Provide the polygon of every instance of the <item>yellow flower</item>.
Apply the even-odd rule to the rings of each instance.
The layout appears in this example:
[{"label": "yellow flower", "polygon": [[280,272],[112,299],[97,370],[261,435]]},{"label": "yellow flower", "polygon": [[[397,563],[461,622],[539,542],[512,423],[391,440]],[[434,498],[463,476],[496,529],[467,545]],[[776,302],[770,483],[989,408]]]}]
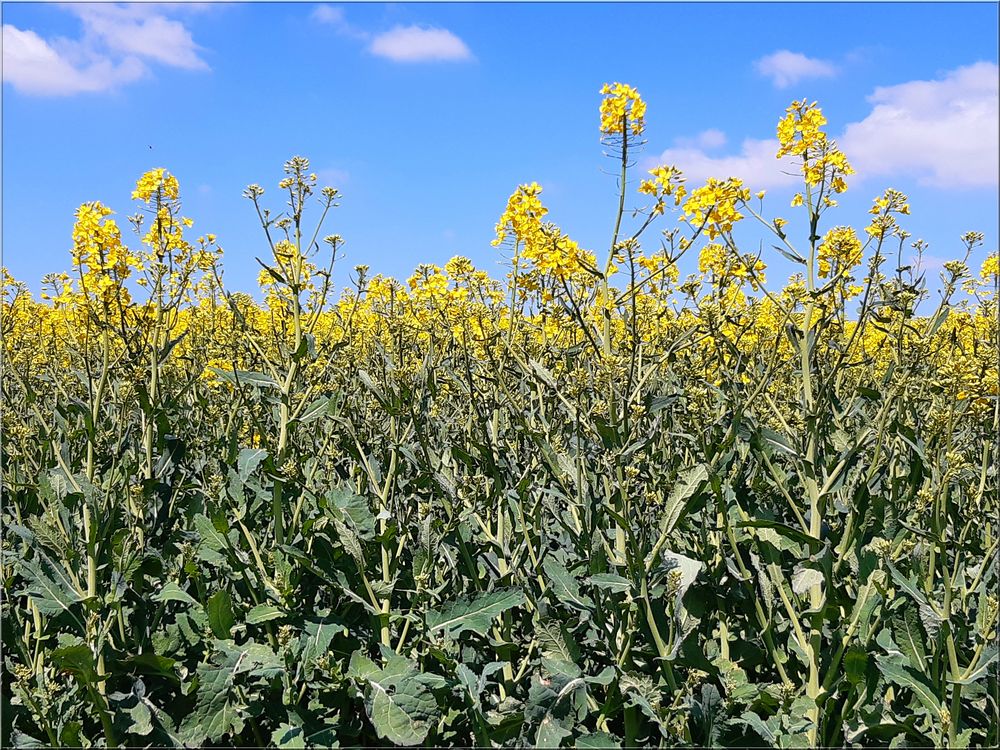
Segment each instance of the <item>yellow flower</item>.
[{"label": "yellow flower", "polygon": [[648,172],[654,178],[650,180],[643,180],[640,184],[638,192],[656,197],[657,201],[653,208],[653,214],[658,215],[663,213],[665,209],[664,197],[673,195],[675,206],[680,204],[687,192],[683,185],[684,178],[680,170],[672,166],[659,166]]},{"label": "yellow flower", "polygon": [[1000,275],[1000,254],[994,252],[985,259],[980,270],[980,278],[985,281],[991,280],[996,281]]},{"label": "yellow flower", "polygon": [[603,135],[612,135],[628,133],[639,136],[644,130],[644,117],[647,106],[636,89],[628,85],[617,82],[613,84],[605,84],[599,92],[605,97],[602,101],[600,107],[601,124],[600,129]]},{"label": "yellow flower", "polygon": [[830,276],[835,266],[838,275],[846,276],[861,261],[863,253],[862,244],[851,227],[840,226],[832,228],[828,231],[818,249],[819,269],[819,276],[825,278]]},{"label": "yellow flower", "polygon": [[159,191],[163,199],[176,200],[179,195],[179,185],[177,179],[163,168],[157,168],[147,172],[140,177],[132,194],[132,199],[137,199],[149,203],[153,196]]},{"label": "yellow flower", "polygon": [[745,217],[736,209],[738,205],[751,199],[749,189],[744,188],[741,180],[731,177],[724,181],[710,177],[705,186],[697,188],[683,206],[684,213],[694,228],[705,227],[711,241],[721,233],[731,231],[734,224]]}]

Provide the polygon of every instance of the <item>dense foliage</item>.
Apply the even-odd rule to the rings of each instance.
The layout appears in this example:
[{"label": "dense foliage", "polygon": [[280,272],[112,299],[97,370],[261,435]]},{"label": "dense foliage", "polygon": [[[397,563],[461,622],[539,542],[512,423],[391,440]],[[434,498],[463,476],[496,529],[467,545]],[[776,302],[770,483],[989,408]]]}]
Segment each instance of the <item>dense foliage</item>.
[{"label": "dense foliage", "polygon": [[[629,171],[644,131],[646,106],[634,88],[616,83],[602,90],[601,140],[621,166],[617,219],[606,254],[585,250],[546,218],[538,184],[520,185],[499,219],[496,244],[510,254],[510,274],[502,284],[458,257],[444,267],[420,266],[406,285],[356,267],[351,288],[335,294],[332,270],[343,240],[319,236],[339,193],[318,187],[305,158],[289,160],[279,187],[288,205],[273,212],[257,184],[246,189],[269,248],[259,275],[264,302],[225,290],[216,237],[189,238],[176,179],[160,168],[141,177],[134,193],[138,250],[128,248],[110,209],[96,202],[80,207],[73,236],[72,273],[46,276],[42,302],[3,275],[3,743],[99,746],[255,745],[707,746],[996,746],[998,738],[997,590],[998,257],[977,258],[983,235],[967,233],[960,259],[944,264],[934,299],[900,224],[909,211],[905,195],[886,190],[859,231],[826,220],[853,171],[814,103],[794,102],[778,125],[779,154],[800,166],[804,187],[791,203],[809,229],[800,243],[738,179],[712,180],[688,193],[679,170],[663,165],[637,185],[643,207],[630,212]],[[780,291],[766,286],[764,257],[737,249],[734,228],[755,221],[799,272]],[[681,281],[677,261],[697,252],[699,272]],[[683,222],[661,228],[675,210]]]}]

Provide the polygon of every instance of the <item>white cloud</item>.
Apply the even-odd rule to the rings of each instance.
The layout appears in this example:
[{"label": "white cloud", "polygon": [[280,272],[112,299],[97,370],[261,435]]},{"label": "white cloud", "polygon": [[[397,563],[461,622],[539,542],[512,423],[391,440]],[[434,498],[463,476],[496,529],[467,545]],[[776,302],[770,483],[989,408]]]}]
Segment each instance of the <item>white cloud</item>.
[{"label": "white cloud", "polygon": [[[707,147],[702,140],[702,149],[693,144],[698,139],[678,139],[678,145],[665,151],[655,160],[656,164],[666,164],[675,166],[683,172],[690,186],[694,187],[704,183],[710,177],[724,179],[731,176],[741,178],[750,189],[765,189],[795,184],[800,179],[797,175],[797,167],[788,159],[779,160],[775,158],[778,148],[777,139],[763,140],[748,138],[742,142],[739,154],[724,156],[712,156],[704,150],[722,144],[716,141]],[[650,160],[649,167],[655,166]]]},{"label": "white cloud", "polygon": [[708,150],[719,148],[727,143],[727,137],[722,131],[713,128],[703,131],[692,138],[683,137],[675,140],[675,146],[683,148],[700,148]]},{"label": "white cloud", "polygon": [[146,72],[145,66],[136,57],[127,57],[117,63],[105,58],[98,59],[89,64],[75,66],[33,31],[19,29],[11,24],[4,24],[2,32],[3,46],[3,80],[22,93],[56,96],[108,90],[141,78]]},{"label": "white cloud", "polygon": [[189,70],[206,70],[209,66],[199,57],[198,48],[184,24],[162,15],[163,8],[153,4],[113,5],[78,4],[66,8],[81,20],[83,34],[77,39],[61,37],[46,39],[29,29],[21,29],[9,24],[3,25],[3,80],[22,93],[45,96],[58,96],[111,90],[140,79],[148,73],[147,61]]},{"label": "white cloud", "polygon": [[341,35],[357,39],[367,40],[371,37],[370,33],[356,27],[347,21],[345,12],[343,8],[329,5],[318,5],[309,16],[314,22],[331,26]]},{"label": "white cloud", "polygon": [[345,14],[343,8],[326,5],[318,5],[312,13],[311,18],[315,21],[335,25],[343,23]]},{"label": "white cloud", "polygon": [[409,26],[397,26],[390,30],[376,35],[369,46],[369,51],[374,54],[394,61],[407,63],[433,61],[464,61],[473,59],[472,53],[464,42],[453,33],[445,29],[415,25]]},{"label": "white cloud", "polygon": [[346,170],[333,167],[316,170],[319,188],[330,186],[328,187],[340,188],[348,182],[350,177],[349,172]]},{"label": "white cloud", "polygon": [[998,108],[1000,71],[995,63],[982,62],[947,72],[940,80],[914,81],[897,85],[877,88],[868,99],[874,106],[870,114],[859,122],[848,125],[839,144],[862,176],[904,175],[917,177],[921,183],[944,187],[965,187],[997,185],[1000,166],[1000,118]]},{"label": "white cloud", "polygon": [[759,73],[770,78],[777,88],[782,89],[808,78],[833,77],[837,72],[836,67],[830,62],[813,58],[787,50],[780,50],[755,61],[754,66]]},{"label": "white cloud", "polygon": [[[1000,119],[998,112],[1000,71],[995,63],[982,62],[948,72],[939,80],[910,82],[876,89],[867,99],[875,106],[863,120],[847,125],[842,135],[834,138],[858,173],[850,179],[853,185],[868,177],[914,177],[922,184],[945,188],[997,186],[1000,169]],[[777,160],[778,140],[746,138],[735,155],[708,153],[726,142],[721,132],[709,130],[691,138],[679,138],[656,159],[647,160],[646,167],[670,163],[683,171],[692,185],[702,183],[709,177],[740,177],[750,189],[773,188],[800,184],[799,167],[790,159]]]},{"label": "white cloud", "polygon": [[135,55],[171,66],[194,70],[208,68],[207,64],[198,56],[198,48],[187,28],[179,21],[169,19],[140,4],[122,6],[111,4],[80,4],[69,7],[84,23],[85,33],[98,38],[110,51]]}]

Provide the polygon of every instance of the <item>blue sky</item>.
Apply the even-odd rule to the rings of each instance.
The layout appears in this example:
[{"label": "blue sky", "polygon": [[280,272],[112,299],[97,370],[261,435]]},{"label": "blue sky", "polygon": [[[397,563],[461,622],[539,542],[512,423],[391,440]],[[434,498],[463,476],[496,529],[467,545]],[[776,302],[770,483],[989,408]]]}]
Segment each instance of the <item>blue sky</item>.
[{"label": "blue sky", "polygon": [[[583,246],[605,253],[617,204],[613,162],[602,156],[598,130],[599,87],[608,80],[636,85],[648,104],[646,143],[633,179],[661,160],[682,168],[694,188],[708,176],[740,175],[752,189],[768,188],[765,213],[794,218],[788,202],[794,191],[774,158],[775,124],[793,98],[818,99],[839,142],[859,171],[829,223],[864,227],[871,199],[890,186],[910,194],[913,213],[904,226],[930,243],[931,265],[957,254],[960,234],[973,229],[987,234],[975,264],[998,246],[997,4],[993,3],[350,4],[71,5],[3,3],[3,263],[36,291],[42,274],[67,269],[74,209],[83,201],[102,200],[124,217],[136,209],[129,197],[136,178],[146,169],[163,165],[180,179],[185,214],[195,220],[195,232],[214,232],[224,248],[227,285],[251,291],[266,247],[252,207],[240,194],[249,182],[263,185],[268,206],[283,207],[276,185],[286,158],[306,155],[323,182],[343,191],[342,203],[325,227],[347,239],[337,282],[357,263],[404,279],[421,261],[442,264],[458,253],[500,276],[499,251],[490,246],[494,224],[518,183],[539,181],[551,218]],[[782,280],[791,270],[781,258],[768,257],[772,279]],[[748,228],[739,236],[752,251],[765,234]]]}]

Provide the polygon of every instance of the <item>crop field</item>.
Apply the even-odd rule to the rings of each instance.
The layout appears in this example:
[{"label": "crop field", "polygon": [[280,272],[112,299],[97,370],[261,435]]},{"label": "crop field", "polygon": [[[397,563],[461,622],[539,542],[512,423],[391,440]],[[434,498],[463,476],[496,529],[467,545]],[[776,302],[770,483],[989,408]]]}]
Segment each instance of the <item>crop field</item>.
[{"label": "crop field", "polygon": [[[108,196],[126,220],[98,201],[79,206],[66,271],[44,277],[40,299],[4,270],[2,321],[2,705],[4,746],[140,746],[819,747],[982,747],[998,745],[998,258],[975,231],[956,239],[957,257],[931,270],[906,260],[924,248],[909,237],[907,196],[886,188],[864,216],[848,215],[836,204],[855,173],[815,102],[795,101],[777,121],[778,156],[796,160],[800,189],[788,207],[732,177],[694,185],[670,164],[645,172],[633,164],[648,112],[632,86],[609,83],[594,103],[604,149],[616,159],[616,215],[605,249],[586,250],[549,219],[538,184],[521,184],[497,211],[496,252],[508,272],[491,275],[458,256],[444,266],[420,265],[405,283],[345,264],[344,238],[330,232],[341,197],[294,156],[276,183],[246,188],[247,215],[260,223],[259,291],[239,293],[224,284],[222,238],[196,232],[182,211],[179,181],[162,168],[141,175],[131,196]],[[796,271],[783,285],[767,265],[778,258]],[[750,230],[763,239],[743,248],[736,239]]]}]

